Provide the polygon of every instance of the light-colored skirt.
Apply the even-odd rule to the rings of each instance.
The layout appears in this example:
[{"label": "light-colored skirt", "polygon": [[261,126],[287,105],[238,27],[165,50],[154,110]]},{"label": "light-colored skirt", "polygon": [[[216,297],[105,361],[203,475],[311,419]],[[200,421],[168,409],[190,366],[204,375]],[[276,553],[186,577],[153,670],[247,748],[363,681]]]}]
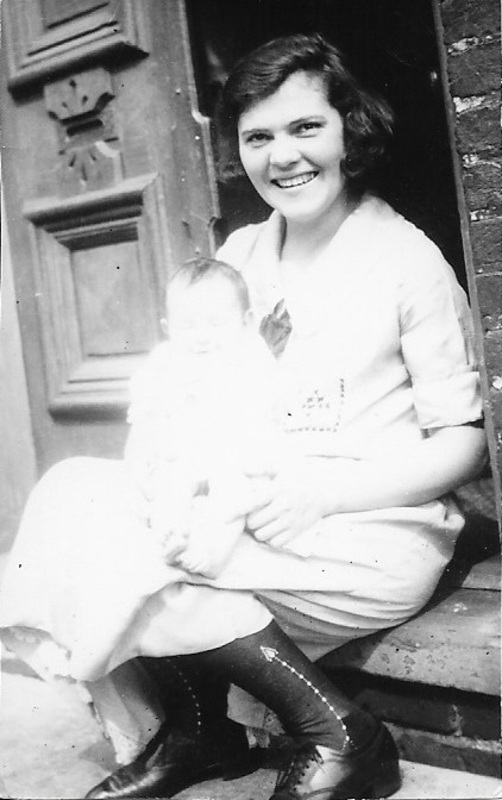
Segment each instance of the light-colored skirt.
[{"label": "light-colored skirt", "polygon": [[149,529],[144,501],[129,477],[122,461],[81,457],[60,462],[43,477],[30,496],[0,591],[0,635],[4,643],[45,678],[60,676],[87,688],[106,732],[112,738],[119,760],[127,761],[143,746],[162,715],[135,657],[180,655],[208,650],[262,629],[273,617],[313,660],[350,640],[404,622],[427,602],[452,554],[463,520],[453,503],[437,501],[420,506],[326,517],[315,540],[315,556],[303,557],[268,547],[244,533],[218,580],[201,578],[165,564]]}]

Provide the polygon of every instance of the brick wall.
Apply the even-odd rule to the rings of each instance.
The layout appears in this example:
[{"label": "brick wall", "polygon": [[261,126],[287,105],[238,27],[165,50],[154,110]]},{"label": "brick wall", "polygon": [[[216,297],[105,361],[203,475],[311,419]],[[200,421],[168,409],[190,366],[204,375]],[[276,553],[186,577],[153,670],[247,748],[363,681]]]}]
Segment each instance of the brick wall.
[{"label": "brick wall", "polygon": [[445,68],[451,96],[451,114],[454,145],[458,155],[458,176],[461,218],[464,238],[470,294],[480,341],[484,366],[483,379],[488,400],[486,414],[497,497],[500,498],[500,477],[502,473],[502,254],[501,245],[502,213],[500,104],[501,71],[500,62],[500,6],[498,0],[437,0],[438,21],[444,42]]}]

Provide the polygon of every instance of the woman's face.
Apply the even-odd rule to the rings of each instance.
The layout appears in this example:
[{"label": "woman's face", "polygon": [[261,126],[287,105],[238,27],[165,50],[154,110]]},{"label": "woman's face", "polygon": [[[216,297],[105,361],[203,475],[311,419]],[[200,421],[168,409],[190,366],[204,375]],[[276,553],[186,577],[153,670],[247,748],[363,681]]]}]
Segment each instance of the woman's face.
[{"label": "woman's face", "polygon": [[291,75],[273,95],[253,105],[241,115],[238,124],[239,152],[244,169],[255,188],[267,204],[278,210],[290,222],[303,224],[321,221],[340,205],[345,204],[346,182],[341,170],[341,162],[345,155],[342,119],[338,111],[328,103],[321,76],[298,71]]}]

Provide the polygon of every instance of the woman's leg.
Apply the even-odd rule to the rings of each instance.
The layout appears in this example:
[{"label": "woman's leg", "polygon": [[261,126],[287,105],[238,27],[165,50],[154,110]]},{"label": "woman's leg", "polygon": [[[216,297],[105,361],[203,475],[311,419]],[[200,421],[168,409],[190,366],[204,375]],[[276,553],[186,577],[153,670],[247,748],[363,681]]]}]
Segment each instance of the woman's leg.
[{"label": "woman's leg", "polygon": [[286,731],[300,746],[289,768],[280,778],[272,800],[294,800],[305,796],[323,800],[353,797],[382,797],[396,791],[400,784],[397,751],[388,731],[372,717],[347,699],[327,678],[322,671],[303,654],[273,621],[263,630],[251,636],[236,640],[222,648],[197,656],[212,670],[227,676],[229,680],[252,694],[276,712]]},{"label": "woman's leg", "polygon": [[186,657],[141,658],[142,665],[155,685],[155,690],[167,720],[140,755],[128,765],[120,768],[88,793],[88,798],[169,797],[190,786],[214,777],[236,777],[252,771],[258,767],[259,750],[250,750],[244,727],[227,718],[228,679],[213,672],[195,658],[190,660]]},{"label": "woman's leg", "polygon": [[[359,709],[340,693],[317,667],[296,647],[274,621],[260,631],[208,652],[180,657],[173,663],[186,674],[217,675],[223,680],[234,682],[260,699],[277,713],[286,730],[298,742],[299,748],[289,769],[279,779],[273,800],[295,800],[306,795],[320,800],[353,797],[380,797],[395,791],[400,783],[396,748],[388,732],[369,715]],[[192,741],[190,748],[180,746],[180,739],[168,738],[158,742],[153,761],[151,752],[112,776],[87,796],[97,798],[171,796],[205,776],[222,774],[224,765],[220,762],[216,770],[211,771],[207,754],[197,750]],[[195,726],[200,725],[201,704],[195,712]],[[223,715],[217,710],[213,709],[216,726]]]},{"label": "woman's leg", "polygon": [[164,589],[147,602],[128,632],[129,643],[123,647],[130,657],[148,653],[147,665],[155,664],[156,680],[167,722],[138,757],[92,789],[88,796],[98,798],[171,796],[186,787],[212,777],[245,772],[256,768],[256,753],[249,751],[244,728],[227,719],[228,677],[208,665],[196,656],[175,656],[178,652],[193,653],[198,642],[210,650],[265,628],[272,618],[267,609],[249,592],[226,591],[204,586],[182,584]]},{"label": "woman's leg", "polygon": [[327,746],[333,746],[341,752],[349,751],[353,742],[365,736],[369,727],[371,733],[376,726],[374,720],[339,692],[319,668],[303,654],[275,622],[271,622],[267,627],[255,634],[236,640],[225,646],[206,653],[184,657],[184,661],[195,661],[206,666],[207,670],[227,677],[229,681],[251,693],[277,714],[287,733],[300,743],[314,741]]}]

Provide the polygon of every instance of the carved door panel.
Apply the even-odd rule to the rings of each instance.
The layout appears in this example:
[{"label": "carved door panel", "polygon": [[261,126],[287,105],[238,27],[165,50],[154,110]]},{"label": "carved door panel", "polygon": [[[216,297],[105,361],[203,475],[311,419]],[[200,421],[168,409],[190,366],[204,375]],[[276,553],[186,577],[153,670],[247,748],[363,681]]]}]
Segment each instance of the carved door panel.
[{"label": "carved door panel", "polygon": [[129,376],[160,335],[159,322],[165,278],[180,260],[198,251],[211,251],[212,223],[217,213],[207,122],[198,113],[183,0],[64,0],[3,0],[3,170],[7,222],[12,243],[15,284],[36,449],[41,470],[65,456],[77,454],[120,455],[126,430],[124,420]]}]

